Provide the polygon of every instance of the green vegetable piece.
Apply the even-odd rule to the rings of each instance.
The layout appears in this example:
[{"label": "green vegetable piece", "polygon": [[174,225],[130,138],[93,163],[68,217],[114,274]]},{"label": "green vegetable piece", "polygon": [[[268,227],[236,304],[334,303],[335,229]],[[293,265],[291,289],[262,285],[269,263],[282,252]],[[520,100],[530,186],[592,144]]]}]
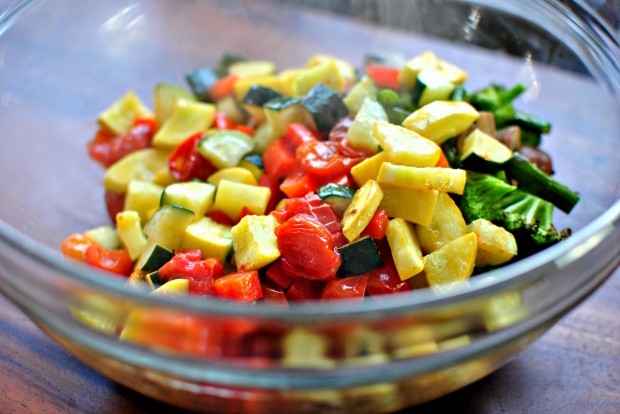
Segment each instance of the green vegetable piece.
[{"label": "green vegetable piece", "polygon": [[256,84],[252,85],[246,94],[243,99],[243,103],[249,105],[262,106],[268,102],[274,99],[283,97],[280,93],[268,87],[261,85]]},{"label": "green vegetable piece", "polygon": [[341,218],[354,197],[356,191],[356,187],[347,186],[331,183],[321,187],[316,191],[319,198],[331,205],[333,212]]},{"label": "green vegetable piece", "polygon": [[314,86],[302,101],[301,104],[311,115],[319,132],[329,132],[337,122],[349,115],[349,111],[340,94],[325,85],[321,83]]},{"label": "green vegetable piece", "polygon": [[365,236],[360,239],[346,245],[337,249],[342,259],[342,264],[338,273],[340,277],[360,275],[368,272],[382,265],[383,261],[380,255],[376,245],[370,236]]},{"label": "green vegetable piece", "polygon": [[219,80],[219,76],[216,70],[208,67],[204,67],[195,70],[187,74],[185,78],[195,97],[202,101],[207,102],[211,101],[209,94],[211,87]]}]

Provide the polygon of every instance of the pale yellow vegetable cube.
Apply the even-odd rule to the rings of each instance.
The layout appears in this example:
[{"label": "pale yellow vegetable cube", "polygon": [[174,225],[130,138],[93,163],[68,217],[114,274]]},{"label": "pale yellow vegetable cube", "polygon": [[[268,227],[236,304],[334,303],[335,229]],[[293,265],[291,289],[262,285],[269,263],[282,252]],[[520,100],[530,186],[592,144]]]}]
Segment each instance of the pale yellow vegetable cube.
[{"label": "pale yellow vegetable cube", "polygon": [[142,223],[145,223],[148,219],[152,210],[159,207],[161,198],[164,188],[158,185],[145,181],[134,180],[129,183],[125,197],[123,210],[130,210],[138,212]]},{"label": "pale yellow vegetable cube", "polygon": [[320,54],[314,56],[309,59],[305,66],[306,67],[310,67],[317,66],[323,63],[333,61],[335,64],[345,84],[349,83],[353,83],[357,78],[356,70],[350,63],[345,60],[333,57],[333,56],[324,54]]},{"label": "pale yellow vegetable cube", "polygon": [[276,71],[276,67],[275,63],[267,60],[243,60],[231,64],[228,68],[228,75],[234,75],[241,79],[244,78],[248,78],[260,76],[269,76],[274,75]]},{"label": "pale yellow vegetable cube", "polygon": [[186,229],[180,247],[190,249],[200,249],[204,258],[215,258],[224,264],[232,248],[232,241],[231,226],[224,225],[216,222],[208,217],[202,217],[201,219],[191,224]]},{"label": "pale yellow vegetable cube", "polygon": [[132,260],[135,260],[140,257],[147,244],[147,240],[142,230],[141,219],[138,212],[126,210],[117,214],[115,218],[119,237],[123,245],[127,250]]},{"label": "pale yellow vegetable cube", "polygon": [[120,246],[120,240],[117,231],[108,225],[103,225],[91,229],[84,232],[84,236],[97,244],[106,248],[107,249],[118,249]]},{"label": "pale yellow vegetable cube", "polygon": [[429,286],[434,287],[444,287],[468,280],[473,272],[477,248],[477,241],[474,233],[469,233],[449,243],[424,257],[424,271],[426,275]]},{"label": "pale yellow vegetable cube", "polygon": [[479,114],[475,108],[468,103],[463,101],[435,101],[420,108],[408,116],[403,122],[403,126],[438,144],[442,143],[448,139],[454,137],[467,130],[478,119]]},{"label": "pale yellow vegetable cube", "polygon": [[389,244],[397,271],[401,280],[406,280],[419,273],[423,270],[424,266],[423,256],[412,224],[401,218],[396,218],[389,221],[386,234],[386,237]]},{"label": "pale yellow vegetable cube", "polygon": [[160,205],[171,204],[181,206],[186,208],[194,212],[194,217],[193,221],[197,221],[203,217],[206,213],[210,211],[213,201],[216,189],[213,184],[195,181],[189,181],[187,182],[181,182],[172,184],[166,187],[161,197]]},{"label": "pale yellow vegetable cube", "polygon": [[371,220],[379,205],[383,197],[383,192],[378,183],[374,180],[368,180],[364,185],[357,190],[351,202],[345,211],[341,223],[343,233],[349,242],[355,241]]},{"label": "pale yellow vegetable cube", "polygon": [[461,169],[444,168],[436,167],[423,167],[425,168],[397,165],[388,162],[384,162],[380,168],[377,180],[381,185],[385,185],[416,190],[437,190],[443,192],[449,192],[462,195],[466,180],[466,171]]},{"label": "pale yellow vegetable cube", "polygon": [[106,190],[118,193],[125,193],[128,185],[132,180],[147,181],[151,182],[160,171],[168,166],[169,152],[164,151],[151,148],[147,148],[133,152],[119,160],[107,169],[104,176],[104,187]]},{"label": "pale yellow vegetable cube", "polygon": [[162,296],[177,297],[187,296],[189,292],[189,280],[180,278],[178,279],[174,279],[167,282],[155,289],[150,294],[158,296]]},{"label": "pale yellow vegetable cube", "polygon": [[518,252],[517,244],[514,235],[502,227],[498,226],[487,220],[483,219],[476,219],[467,226],[467,230],[474,233],[477,237],[478,245],[478,251],[476,256],[475,265],[481,267],[490,265],[496,266],[507,262],[513,258]]},{"label": "pale yellow vegetable cube", "polygon": [[292,84],[292,88],[293,96],[304,96],[315,86],[320,83],[322,83],[334,90],[341,93],[345,84],[342,76],[336,64],[332,58],[319,64],[305,69],[296,76]]},{"label": "pale yellow vegetable cube", "polygon": [[300,68],[301,69],[287,69],[282,71],[277,75],[278,83],[279,88],[277,90],[283,94],[287,96],[293,96],[293,84],[297,76],[298,76],[305,70]]},{"label": "pale yellow vegetable cube", "polygon": [[415,57],[406,63],[399,74],[399,78],[401,85],[408,89],[412,88],[416,82],[417,76],[422,70],[431,69],[436,70],[443,74],[449,81],[456,85],[461,84],[467,79],[468,75],[466,71],[448,62],[437,57],[433,51],[426,51]]},{"label": "pale yellow vegetable cube", "polygon": [[389,217],[400,217],[410,222],[425,225],[430,225],[437,201],[438,193],[436,190],[410,190],[394,187],[386,187],[382,187],[383,193],[383,198],[378,208],[385,210]]},{"label": "pale yellow vegetable cube", "polygon": [[370,150],[374,154],[379,151],[379,143],[373,134],[373,126],[376,121],[388,122],[388,116],[380,103],[369,98],[365,98],[363,104],[349,128],[347,135],[347,140],[353,147]]},{"label": "pale yellow vegetable cube", "polygon": [[363,186],[368,180],[376,180],[381,166],[387,159],[385,152],[381,152],[366,159],[360,163],[354,166],[351,170],[351,174],[359,187]]},{"label": "pale yellow vegetable cube", "polygon": [[416,132],[387,122],[374,122],[373,135],[379,142],[389,161],[395,164],[422,167],[434,167],[441,156],[441,148],[433,142],[420,135]]},{"label": "pale yellow vegetable cube", "polygon": [[217,188],[213,210],[218,210],[222,211],[235,221],[240,214],[244,207],[246,207],[255,214],[260,215],[264,214],[271,194],[270,188],[250,185],[226,180],[221,180]]},{"label": "pale yellow vegetable cube", "polygon": [[171,150],[193,135],[202,132],[206,132],[211,126],[213,122],[216,108],[213,104],[180,100],[177,104],[171,115],[159,129],[154,136],[152,142],[154,147]]},{"label": "pale yellow vegetable cube", "polygon": [[273,216],[269,215],[257,216],[255,215],[246,216],[236,225],[231,229],[233,248],[234,248],[236,264],[238,271],[258,270],[268,265],[280,257],[277,241],[274,231],[279,224]]},{"label": "pale yellow vegetable cube", "polygon": [[249,170],[245,168],[239,167],[228,167],[230,168],[225,168],[218,171],[209,176],[207,180],[210,184],[218,185],[220,181],[224,179],[235,182],[251,185],[258,185],[257,181],[253,173]]},{"label": "pale yellow vegetable cube", "polygon": [[444,193],[439,193],[433,216],[431,221],[428,226],[416,225],[415,230],[422,250],[424,254],[428,254],[439,249],[444,245],[466,234],[467,232],[467,226],[460,210],[450,196]]},{"label": "pale yellow vegetable cube", "polygon": [[483,159],[501,164],[509,160],[513,155],[512,150],[500,141],[478,129],[476,129],[468,134],[462,142],[460,157],[462,161],[466,159],[471,155],[474,154]]},{"label": "pale yellow vegetable cube", "polygon": [[111,132],[116,135],[122,135],[127,133],[133,127],[135,119],[142,118],[152,118],[153,114],[143,102],[137,97],[133,91],[129,91],[120,99],[102,113],[98,119],[99,124]]},{"label": "pale yellow vegetable cube", "polygon": [[240,79],[237,80],[234,85],[234,95],[238,102],[243,102],[243,99],[249,90],[253,85],[261,85],[273,89],[277,91],[281,89],[281,83],[279,77],[275,75],[269,75],[265,76],[253,76]]}]

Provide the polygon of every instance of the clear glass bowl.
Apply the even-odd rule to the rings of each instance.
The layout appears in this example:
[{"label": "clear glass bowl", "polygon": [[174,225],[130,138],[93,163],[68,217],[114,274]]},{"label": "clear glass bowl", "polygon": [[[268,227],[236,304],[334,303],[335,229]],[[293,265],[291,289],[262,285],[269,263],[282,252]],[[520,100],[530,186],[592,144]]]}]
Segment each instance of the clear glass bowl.
[{"label": "clear glass bowl", "polygon": [[[21,1],[0,18],[0,138],[4,149],[0,153],[0,262],[0,289],[45,331],[78,358],[118,382],[143,393],[181,407],[212,412],[388,412],[436,398],[483,377],[507,362],[605,281],[620,261],[620,144],[620,66],[617,36],[581,2],[532,0],[354,2],[262,1],[58,1]],[[580,192],[582,199],[570,216],[557,215],[557,225],[574,229],[572,238],[530,258],[471,280],[470,286],[441,295],[423,290],[374,300],[361,306],[338,303],[304,304],[285,310],[273,307],[233,305],[207,299],[176,301],[126,289],[122,282],[61,258],[57,246],[68,234],[106,223],[100,168],[88,159],[85,144],[94,132],[96,115],[130,88],[147,100],[157,82],[183,83],[183,74],[199,66],[213,65],[225,51],[275,61],[281,68],[302,65],[312,54],[330,53],[360,65],[367,52],[398,52],[410,57],[429,49],[469,71],[468,87],[524,82],[529,89],[519,106],[553,121],[553,132],[543,145],[552,154],[558,179]],[[137,312],[148,316],[162,341],[148,346],[119,341],[113,330]]]}]

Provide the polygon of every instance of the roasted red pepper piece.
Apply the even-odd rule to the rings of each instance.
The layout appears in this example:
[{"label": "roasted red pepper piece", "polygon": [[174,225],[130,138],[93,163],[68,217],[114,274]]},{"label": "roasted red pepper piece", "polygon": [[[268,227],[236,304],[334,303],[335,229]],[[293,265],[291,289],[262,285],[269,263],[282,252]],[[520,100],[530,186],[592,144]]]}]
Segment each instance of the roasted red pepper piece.
[{"label": "roasted red pepper piece", "polygon": [[116,219],[116,215],[120,212],[124,210],[125,194],[123,193],[118,193],[110,191],[106,191],[104,196],[105,200],[106,207],[109,217],[114,223]]},{"label": "roasted red pepper piece", "polygon": [[201,132],[188,138],[184,141],[171,153],[168,164],[171,173],[174,178],[180,181],[188,181],[197,178],[205,181],[217,169],[212,165],[210,161],[203,157],[197,150],[197,146],[200,141],[205,135]]},{"label": "roasted red pepper piece", "polygon": [[285,178],[294,165],[295,161],[295,153],[286,144],[283,138],[278,138],[263,151],[263,160],[266,173],[275,180],[279,180]]},{"label": "roasted red pepper piece", "polygon": [[367,291],[368,295],[380,295],[413,290],[408,281],[402,281],[399,276],[392,257],[390,248],[386,240],[376,240],[376,244],[384,263],[379,267],[367,273],[368,278]]},{"label": "roasted red pepper piece", "polygon": [[323,290],[325,285],[324,281],[313,280],[300,278],[293,283],[286,292],[287,301],[297,301],[315,300],[319,299]]},{"label": "roasted red pepper piece", "polygon": [[396,90],[400,88],[400,84],[399,77],[400,69],[398,68],[385,65],[377,64],[366,65],[365,71],[368,76],[374,81],[374,83],[381,87],[388,88]]},{"label": "roasted red pepper piece", "polygon": [[363,231],[361,235],[363,236],[367,235],[377,240],[385,237],[389,220],[386,211],[380,209],[375,212],[369,223]]},{"label": "roasted red pepper piece", "polygon": [[225,299],[247,302],[258,300],[263,296],[260,282],[257,271],[248,271],[246,272],[238,272],[229,274],[221,277],[213,282],[213,288],[216,296]]},{"label": "roasted red pepper piece", "polygon": [[85,253],[85,262],[90,265],[122,276],[129,276],[133,270],[134,264],[128,252],[123,249],[115,249],[111,250],[94,243],[88,247]]},{"label": "roasted red pepper piece", "polygon": [[189,289],[190,293],[206,295],[207,294],[213,294],[213,280],[224,275],[224,270],[222,265],[218,259],[213,258],[209,258],[202,260],[202,256],[200,250],[181,250],[176,252],[172,259],[161,267],[158,271],[160,278],[165,282],[176,279],[187,279],[189,282]]},{"label": "roasted red pepper piece", "polygon": [[88,149],[90,157],[104,166],[108,167],[132,152],[150,147],[153,136],[155,132],[155,121],[151,119],[137,119],[130,131],[124,135],[116,136],[102,128],[98,130],[95,136],[88,144]]},{"label": "roasted red pepper piece", "polygon": [[90,246],[95,243],[80,233],[75,233],[66,238],[61,244],[60,249],[63,254],[68,257],[84,262],[86,261],[86,252]]}]

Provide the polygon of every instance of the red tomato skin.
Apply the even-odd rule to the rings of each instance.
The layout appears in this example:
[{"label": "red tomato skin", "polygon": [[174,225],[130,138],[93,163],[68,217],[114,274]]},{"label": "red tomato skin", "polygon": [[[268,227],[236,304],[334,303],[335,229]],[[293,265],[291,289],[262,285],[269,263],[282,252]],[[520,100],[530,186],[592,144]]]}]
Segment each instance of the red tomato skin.
[{"label": "red tomato skin", "polygon": [[200,140],[204,138],[204,133],[198,133],[188,138],[176,147],[169,157],[168,165],[172,175],[176,180],[183,181],[188,181],[197,178],[205,181],[216,169],[211,163],[198,152],[197,147]]},{"label": "red tomato skin", "polygon": [[234,220],[229,217],[226,213],[220,210],[213,210],[208,213],[209,218],[218,223],[226,225],[232,226],[236,224]]},{"label": "red tomato skin", "polygon": [[267,205],[265,213],[269,213],[273,211],[284,195],[280,189],[280,184],[279,180],[273,178],[267,174],[263,174],[258,183],[259,186],[268,187],[271,191],[271,195]]},{"label": "red tomato skin", "polygon": [[226,113],[222,112],[216,112],[214,119],[214,128],[222,130],[228,130],[235,129],[236,124]]},{"label": "red tomato skin", "polygon": [[371,296],[376,295],[392,294],[393,293],[410,291],[413,289],[407,281],[402,281],[399,276],[393,260],[389,246],[386,239],[376,240],[376,244],[379,250],[381,256],[384,262],[383,265],[367,273],[368,279],[367,294]]},{"label": "red tomato skin", "polygon": [[367,235],[371,237],[376,240],[383,239],[386,235],[389,218],[385,210],[380,209],[375,212],[369,223],[363,231],[361,235],[363,236]]},{"label": "red tomato skin", "polygon": [[292,172],[284,179],[279,188],[288,198],[301,197],[314,192],[318,189],[319,185],[310,175],[302,172]]},{"label": "red tomato skin", "polygon": [[133,270],[134,264],[126,250],[121,249],[109,250],[95,243],[94,243],[85,251],[85,262],[90,265],[122,276],[129,276]]},{"label": "red tomato skin", "polygon": [[400,69],[398,68],[385,65],[373,64],[366,66],[365,70],[369,77],[378,85],[385,88],[396,89],[396,90],[400,88],[400,84],[399,77]]},{"label": "red tomato skin", "polygon": [[368,282],[368,275],[361,275],[359,276],[351,277],[340,279],[333,279],[327,282],[327,283],[321,294],[321,300],[329,300],[350,299],[363,300]]},{"label": "red tomato skin", "polygon": [[283,306],[288,308],[288,301],[283,289],[280,287],[268,282],[261,283],[262,293],[262,300],[271,304]]},{"label": "red tomato skin", "polygon": [[296,279],[285,274],[282,269],[282,264],[280,259],[278,259],[268,269],[265,274],[267,281],[279,287],[285,292]]},{"label": "red tomato skin", "polygon": [[346,157],[340,154],[338,150],[338,143],[331,141],[316,141],[312,142],[305,142],[297,148],[295,155],[298,163],[305,172],[318,179],[328,179],[332,177],[341,176],[349,173],[351,168],[363,160],[363,158],[356,158]]},{"label": "red tomato skin", "polygon": [[95,136],[88,144],[88,149],[90,157],[104,166],[108,167],[127,155],[135,151],[142,149],[149,148],[155,131],[155,125],[154,120],[138,119],[130,131],[124,135],[116,136],[103,129],[99,129]]},{"label": "red tomato skin", "polygon": [[296,280],[293,283],[286,292],[286,297],[289,302],[296,302],[310,300],[315,300],[319,299],[325,285],[324,281],[313,280],[301,278]]},{"label": "red tomato skin", "polygon": [[213,284],[213,280],[224,275],[224,270],[222,265],[217,258],[209,258],[202,260],[200,250],[182,250],[175,253],[172,259],[161,267],[158,271],[159,275],[164,282],[176,279],[187,279],[189,282],[189,292],[193,294],[204,295],[214,295]]},{"label": "red tomato skin", "polygon": [[109,217],[114,223],[116,220],[116,215],[124,210],[125,194],[123,193],[118,193],[110,191],[105,191],[104,197],[106,208]]},{"label": "red tomato skin", "polygon": [[257,300],[263,297],[262,289],[258,275],[258,271],[248,271],[246,272],[238,272],[229,274],[221,277],[213,282],[213,288],[216,296],[220,298],[244,302],[249,302]]},{"label": "red tomato skin", "polygon": [[318,132],[311,129],[304,124],[300,123],[293,123],[287,126],[287,130],[284,137],[284,141],[291,150],[294,151],[302,144],[308,142],[315,142],[320,140],[320,136]]},{"label": "red tomato skin", "polygon": [[276,227],[275,232],[281,256],[282,270],[288,276],[318,280],[326,280],[334,278],[341,263],[341,257],[334,249],[333,237],[326,228],[312,216],[299,213]]}]

